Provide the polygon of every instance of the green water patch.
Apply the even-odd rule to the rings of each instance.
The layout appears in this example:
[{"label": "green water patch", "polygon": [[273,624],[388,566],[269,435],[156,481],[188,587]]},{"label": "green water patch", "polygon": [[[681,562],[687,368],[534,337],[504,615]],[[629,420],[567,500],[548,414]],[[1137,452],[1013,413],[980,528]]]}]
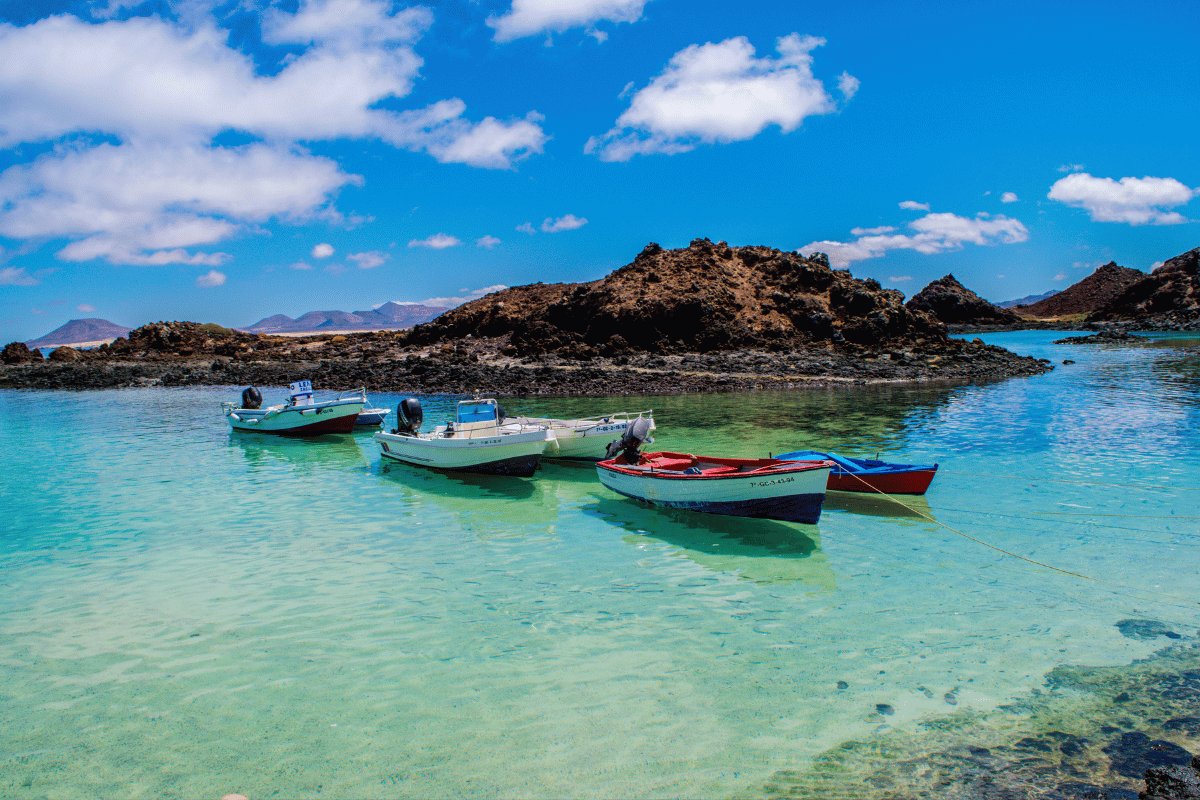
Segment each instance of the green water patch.
[{"label": "green water patch", "polygon": [[[874,735],[829,749],[805,765],[773,772],[764,783],[735,796],[741,800],[753,798],[811,798],[815,800],[900,800],[904,798],[945,798],[969,800],[1082,799],[1135,800],[1144,786],[1144,774],[1150,767],[1189,763],[1192,753],[1200,751],[1200,644],[1193,640],[1168,647],[1130,665],[1111,667],[1061,666],[1047,673],[1043,686],[1015,701],[986,712],[966,711],[927,717],[909,730],[887,725],[888,707],[876,708],[881,722]],[[1128,638],[1179,637],[1169,626],[1155,620],[1131,620],[1117,622],[1118,630]],[[949,692],[945,702],[954,702],[954,692]]]}]

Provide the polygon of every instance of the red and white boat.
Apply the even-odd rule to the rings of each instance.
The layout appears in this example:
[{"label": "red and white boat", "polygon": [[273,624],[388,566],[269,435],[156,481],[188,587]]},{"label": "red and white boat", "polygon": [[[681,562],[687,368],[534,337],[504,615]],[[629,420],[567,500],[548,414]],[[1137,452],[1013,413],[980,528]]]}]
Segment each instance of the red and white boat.
[{"label": "red and white boat", "polygon": [[243,390],[241,407],[231,402],[222,403],[222,410],[232,429],[289,436],[304,436],[331,433],[348,433],[353,431],[358,417],[366,403],[365,388],[340,394],[331,399],[314,400],[311,382],[304,380],[290,384],[291,393],[287,402],[263,408],[261,394],[254,386]]},{"label": "red and white boat", "polygon": [[635,423],[621,440],[610,445],[610,455],[620,448],[621,454],[597,463],[598,476],[602,484],[614,492],[657,505],[725,515],[774,519],[812,524],[819,520],[830,470],[835,465],[830,461],[786,461],[774,458],[756,459],[736,459],[667,452],[641,454],[637,452],[639,433],[645,433],[646,426]]}]

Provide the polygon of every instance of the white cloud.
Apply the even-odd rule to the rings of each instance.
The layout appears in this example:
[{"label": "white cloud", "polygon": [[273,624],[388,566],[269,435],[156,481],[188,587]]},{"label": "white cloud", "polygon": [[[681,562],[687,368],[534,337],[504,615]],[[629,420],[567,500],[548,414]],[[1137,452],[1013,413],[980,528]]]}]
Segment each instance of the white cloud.
[{"label": "white cloud", "polygon": [[113,263],[138,264],[177,263],[217,265],[228,258],[222,254],[193,254],[185,248],[211,245],[272,218],[297,221],[337,215],[327,207],[335,193],[344,185],[362,183],[361,178],[342,172],[335,162],[289,147],[260,144],[218,149],[204,145],[132,144],[105,144],[83,149],[59,148],[27,164],[11,167],[0,174],[0,234],[19,239],[64,238],[74,240],[57,253],[62,260],[79,261],[103,257]]},{"label": "white cloud", "polygon": [[1056,171],[1063,172],[1075,172],[1084,171],[1085,165],[1081,164],[1063,164],[1058,167]]},{"label": "white cloud", "polygon": [[[68,239],[58,256],[70,260],[104,258],[114,263],[219,264],[226,256],[191,252],[190,248],[210,246],[273,219],[291,223],[319,216],[341,221],[332,204],[339,188],[363,181],[293,143],[343,139],[377,139],[399,148],[429,154],[441,161],[491,168],[511,168],[516,161],[541,151],[546,136],[534,111],[519,119],[469,121],[463,101],[451,97],[414,110],[396,110],[382,101],[409,95],[423,63],[412,47],[432,22],[432,12],[420,7],[396,10],[385,0],[303,0],[294,14],[271,9],[263,14],[263,41],[293,50],[276,71],[262,71],[249,55],[230,46],[229,30],[220,28],[204,2],[179,7],[180,23],[154,16],[91,23],[63,13],[25,26],[0,25],[0,148],[84,135],[0,176],[0,233],[17,239]],[[233,130],[263,141],[242,147],[215,146],[214,136]]]},{"label": "white cloud", "polygon": [[80,304],[76,307],[78,311],[85,313],[92,313],[96,311],[95,307],[89,304],[83,303],[85,304]]},{"label": "white cloud", "polygon": [[1052,281],[1064,281],[1068,279],[1068,275],[1064,273],[1058,273],[1053,277]]},{"label": "white cloud", "polygon": [[500,43],[544,32],[561,32],[571,28],[582,27],[588,28],[587,33],[602,43],[608,35],[593,28],[595,24],[602,21],[618,22],[636,22],[641,18],[645,0],[513,0],[510,11],[502,16],[489,16],[485,22],[496,31],[494,39]]},{"label": "white cloud", "polygon": [[38,285],[39,281],[35,278],[27,273],[26,268],[21,268],[5,267],[0,270],[0,286],[29,286]]},{"label": "white cloud", "polygon": [[226,275],[216,270],[211,270],[196,279],[196,285],[203,288],[211,288],[223,285],[226,281]]},{"label": "white cloud", "polygon": [[474,290],[462,289],[462,296],[434,297],[421,301],[421,305],[448,307],[453,307],[489,294],[507,289],[506,285],[497,284]]},{"label": "white cloud", "polygon": [[919,210],[930,211],[930,203],[921,203],[910,200],[899,202],[899,208],[907,210]]},{"label": "white cloud", "polygon": [[861,84],[859,80],[844,70],[838,77],[838,84],[839,90],[843,95],[848,102],[856,93]]},{"label": "white cloud", "polygon": [[1186,204],[1197,193],[1174,178],[1145,177],[1141,178],[1126,177],[1119,180],[1094,177],[1087,173],[1074,173],[1054,183],[1047,197],[1073,207],[1086,209],[1094,222],[1124,222],[1132,225],[1149,224],[1161,225],[1182,223],[1188,221],[1182,214],[1163,210]]},{"label": "white cloud", "polygon": [[1017,202],[1019,199],[1017,195],[1013,192],[1004,192],[1001,197],[1001,203],[1008,203]]},{"label": "white cloud", "polygon": [[311,251],[311,256],[314,258],[326,258],[331,256],[334,252],[332,245],[325,243],[321,243],[314,246]]},{"label": "white cloud", "polygon": [[928,254],[960,249],[966,243],[985,245],[1017,243],[1028,240],[1028,230],[1019,220],[999,215],[991,218],[979,214],[973,219],[949,213],[930,213],[908,224],[915,234],[874,234],[862,235],[850,242],[824,241],[813,242],[799,249],[800,253],[808,255],[814,252],[823,252],[829,255],[831,266],[845,268],[854,262],[883,256],[888,250],[907,249]]},{"label": "white cloud", "polygon": [[912,276],[909,276],[890,276],[887,280],[891,283],[898,283],[909,282],[913,280]]},{"label": "white cloud", "polygon": [[1162,261],[1155,261],[1150,267],[1150,271],[1152,272],[1159,267],[1163,266],[1164,262]]},{"label": "white cloud", "polygon": [[311,270],[312,266],[306,262],[300,261],[289,265],[289,269],[300,271],[304,271]]},{"label": "white cloud", "polygon": [[521,225],[516,227],[515,230],[532,235],[536,232],[536,230],[531,222],[526,222]]},{"label": "white cloud", "polygon": [[354,261],[360,269],[373,269],[381,265],[386,262],[389,256],[378,251],[367,251],[361,253],[351,254],[347,255],[347,259]]},{"label": "white cloud", "polygon": [[502,243],[502,240],[492,235],[486,235],[476,240],[476,244],[478,247],[482,247],[490,249]]},{"label": "white cloud", "polygon": [[874,228],[866,228],[856,227],[851,230],[851,234],[855,236],[877,235],[882,234],[891,233],[898,229],[892,226],[879,226]]},{"label": "white cloud", "polygon": [[822,83],[813,76],[811,50],[826,43],[822,38],[792,34],[776,41],[777,58],[754,58],[755,49],[744,36],[719,42],[690,46],[674,55],[665,69],[632,97],[630,107],[618,118],[614,127],[602,136],[590,138],[584,148],[587,153],[597,152],[604,161],[627,161],[635,155],[656,153],[671,154],[689,151],[701,143],[725,143],[751,139],[770,125],[778,125],[784,134],[795,130],[806,117],[835,111],[837,107]]},{"label": "white cloud", "polygon": [[572,214],[568,214],[556,219],[546,218],[541,225],[541,230],[545,232],[557,232],[577,229],[587,224],[588,220],[584,218],[577,217]]},{"label": "white cloud", "polygon": [[408,241],[408,247],[412,248],[417,247],[421,247],[433,249],[444,249],[456,246],[462,243],[458,238],[444,233],[438,233],[421,240],[416,239]]}]

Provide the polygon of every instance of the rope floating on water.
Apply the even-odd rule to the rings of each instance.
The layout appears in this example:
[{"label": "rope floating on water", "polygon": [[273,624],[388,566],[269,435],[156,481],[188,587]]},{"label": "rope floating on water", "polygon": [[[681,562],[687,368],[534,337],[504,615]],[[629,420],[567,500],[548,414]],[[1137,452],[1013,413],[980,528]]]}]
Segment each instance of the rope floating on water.
[{"label": "rope floating on water", "polygon": [[[890,501],[927,520],[971,541],[1003,554],[1052,571],[1085,580],[1133,591],[1148,592],[1149,594],[1182,602],[1188,605],[1200,605],[1196,600],[1119,583],[1085,575],[1044,563],[1001,548],[960,531],[915,508],[911,507],[892,496],[873,486],[856,473],[847,472],[869,489]],[[1093,484],[1097,485],[1116,485],[1114,484]]]}]

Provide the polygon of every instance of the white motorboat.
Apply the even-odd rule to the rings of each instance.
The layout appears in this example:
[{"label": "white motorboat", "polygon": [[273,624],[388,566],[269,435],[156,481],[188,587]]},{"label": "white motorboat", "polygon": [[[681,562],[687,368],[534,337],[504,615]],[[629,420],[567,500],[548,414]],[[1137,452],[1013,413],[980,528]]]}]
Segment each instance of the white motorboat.
[{"label": "white motorboat", "polygon": [[391,411],[386,408],[364,408],[359,414],[355,422],[355,426],[360,428],[367,427],[378,427],[382,425],[386,417]]},{"label": "white motorboat", "polygon": [[541,425],[550,428],[558,444],[557,450],[547,449],[543,457],[550,459],[598,461],[606,458],[606,447],[615,438],[620,439],[632,423],[639,419],[648,419],[648,431],[656,430],[652,410],[638,412],[621,412],[608,415],[574,419],[566,419],[527,417],[509,418],[504,425]]},{"label": "white motorboat", "polygon": [[545,450],[557,448],[557,442],[548,425],[528,423],[507,423],[495,399],[477,399],[459,401],[455,420],[428,433],[420,433],[424,413],[417,398],[407,398],[397,407],[397,427],[390,432],[381,432],[374,435],[383,458],[443,470],[531,477]]},{"label": "white motorboat", "polygon": [[366,403],[365,388],[342,393],[331,399],[314,400],[311,381],[303,380],[290,384],[290,397],[285,403],[262,408],[262,394],[254,386],[243,390],[241,407],[232,402],[222,402],[222,410],[232,429],[290,436],[301,436],[353,432],[355,422]]}]

